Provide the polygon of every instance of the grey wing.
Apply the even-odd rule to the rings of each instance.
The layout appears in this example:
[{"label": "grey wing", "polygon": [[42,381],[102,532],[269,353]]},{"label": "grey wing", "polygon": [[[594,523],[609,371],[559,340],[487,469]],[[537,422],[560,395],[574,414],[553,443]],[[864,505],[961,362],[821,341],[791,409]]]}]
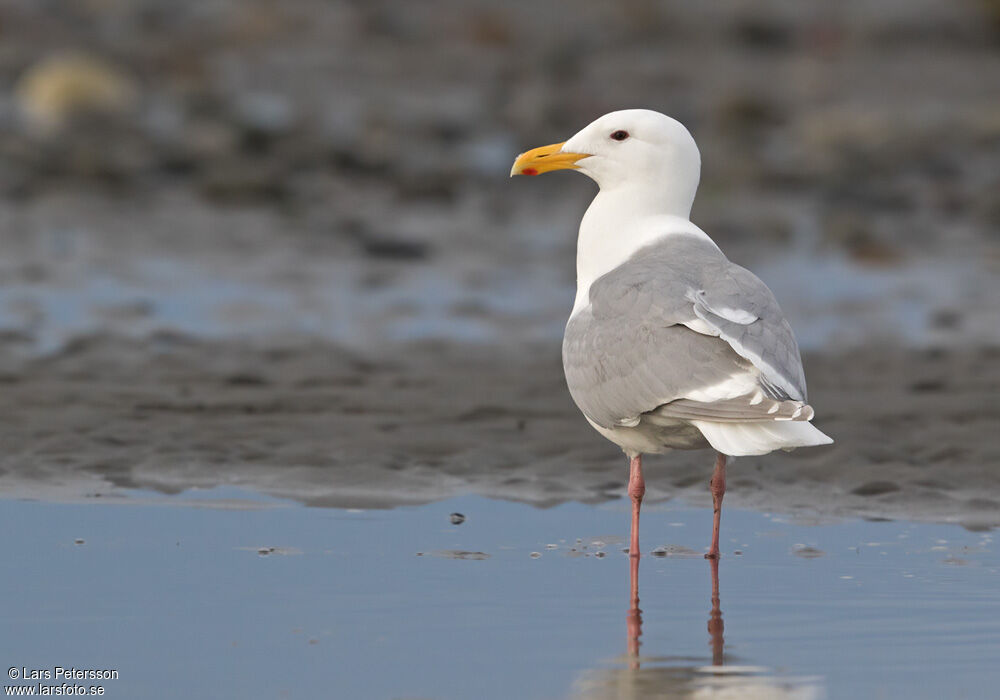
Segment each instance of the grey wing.
[{"label": "grey wing", "polygon": [[616,318],[596,319],[589,310],[574,316],[567,326],[563,347],[563,358],[568,387],[575,402],[586,416],[603,428],[638,425],[641,415],[699,390],[726,381],[735,373],[749,371],[750,364],[734,352],[730,346],[718,338],[697,333],[682,325],[667,323],[656,313],[628,313]]},{"label": "grey wing", "polygon": [[807,389],[798,346],[793,333],[770,289],[754,273],[727,261],[722,273],[714,278],[702,280],[702,285],[691,294],[694,313],[740,355],[750,361],[761,373],[761,386],[767,396],[773,399],[790,399],[803,402],[807,401]]},{"label": "grey wing", "polygon": [[[798,411],[805,399],[805,383],[796,341],[770,290],[752,273],[729,262],[713,244],[689,237],[679,237],[643,249],[627,262],[594,282],[590,289],[590,307],[573,317],[567,326],[563,349],[564,368],[572,396],[586,416],[603,427],[638,424],[641,415],[655,410],[664,416],[678,410],[678,417],[727,420],[804,420],[812,411]],[[691,402],[691,395],[746,373],[757,375],[762,397],[749,396],[741,402]],[[779,405],[789,399],[795,402],[789,406]]]}]

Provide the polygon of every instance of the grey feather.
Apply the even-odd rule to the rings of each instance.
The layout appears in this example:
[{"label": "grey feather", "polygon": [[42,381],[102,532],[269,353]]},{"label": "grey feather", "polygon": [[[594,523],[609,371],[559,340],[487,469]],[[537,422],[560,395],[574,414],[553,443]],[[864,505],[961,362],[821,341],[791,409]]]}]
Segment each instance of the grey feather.
[{"label": "grey feather", "polygon": [[[563,358],[568,385],[574,400],[587,417],[604,428],[637,424],[640,416],[706,387],[723,382],[740,373],[756,373],[762,394],[775,401],[794,401],[797,406],[806,400],[806,388],[797,343],[772,293],[753,273],[730,262],[712,242],[688,235],[673,235],[640,250],[628,261],[594,281],[589,290],[590,306],[569,319],[564,339]],[[707,325],[711,335],[694,331],[684,324]],[[760,413],[745,399],[747,418]]]},{"label": "grey feather", "polygon": [[657,423],[661,418],[721,422],[756,422],[781,420],[810,421],[815,415],[811,407],[801,402],[791,400],[779,401],[763,398],[758,403],[750,403],[745,396],[712,402],[703,402],[686,399],[679,399],[660,406],[647,414],[653,423]]}]

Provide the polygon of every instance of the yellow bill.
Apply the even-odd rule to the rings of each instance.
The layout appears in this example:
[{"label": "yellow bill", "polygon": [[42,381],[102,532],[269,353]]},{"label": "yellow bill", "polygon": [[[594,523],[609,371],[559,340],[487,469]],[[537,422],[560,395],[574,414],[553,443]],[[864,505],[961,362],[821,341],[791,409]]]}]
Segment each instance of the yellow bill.
[{"label": "yellow bill", "polygon": [[515,161],[510,172],[510,176],[521,175],[533,176],[552,171],[564,169],[578,169],[576,163],[583,158],[587,158],[590,154],[563,152],[561,150],[565,142],[561,142],[533,149],[519,155]]}]

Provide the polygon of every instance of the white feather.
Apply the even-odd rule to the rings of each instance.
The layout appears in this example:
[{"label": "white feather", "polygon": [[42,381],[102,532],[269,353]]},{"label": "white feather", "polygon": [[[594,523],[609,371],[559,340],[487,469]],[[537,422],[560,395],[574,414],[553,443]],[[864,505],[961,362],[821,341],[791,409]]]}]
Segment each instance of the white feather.
[{"label": "white feather", "polygon": [[755,392],[758,388],[758,377],[748,372],[742,372],[732,375],[722,382],[688,392],[683,398],[709,403],[715,401],[731,399]]},{"label": "white feather", "polygon": [[720,423],[704,421],[691,421],[699,429],[714,449],[726,455],[737,456],[762,455],[778,449],[791,449],[800,447],[830,444],[834,441],[810,423],[803,421],[740,423]]}]

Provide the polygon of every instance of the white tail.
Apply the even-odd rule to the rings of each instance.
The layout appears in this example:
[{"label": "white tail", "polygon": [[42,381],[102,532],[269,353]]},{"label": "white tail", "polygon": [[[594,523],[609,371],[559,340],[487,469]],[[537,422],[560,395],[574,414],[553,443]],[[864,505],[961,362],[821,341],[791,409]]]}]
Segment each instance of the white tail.
[{"label": "white tail", "polygon": [[762,455],[780,449],[831,444],[833,440],[807,421],[748,422],[744,423],[724,423],[704,421],[691,421],[702,433],[715,450],[723,454],[734,456]]}]

